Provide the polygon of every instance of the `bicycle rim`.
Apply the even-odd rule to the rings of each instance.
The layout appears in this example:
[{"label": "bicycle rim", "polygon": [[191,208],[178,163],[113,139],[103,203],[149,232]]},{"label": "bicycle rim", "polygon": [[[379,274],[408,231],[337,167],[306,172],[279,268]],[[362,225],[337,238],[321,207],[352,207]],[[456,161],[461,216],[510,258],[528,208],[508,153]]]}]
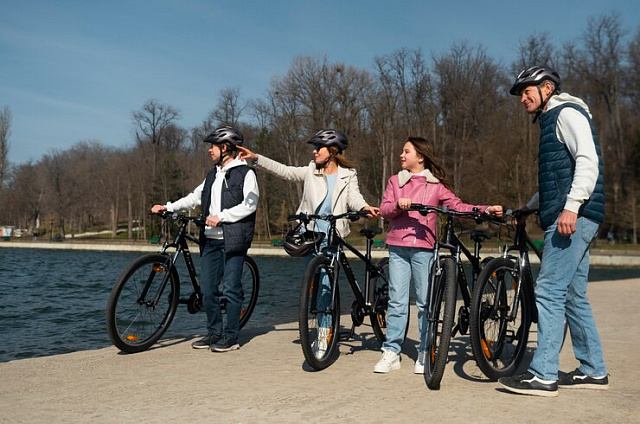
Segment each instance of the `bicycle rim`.
[{"label": "bicycle rim", "polygon": [[[501,377],[513,375],[517,370],[524,355],[528,339],[530,323],[529,301],[523,288],[517,298],[518,272],[514,262],[504,258],[497,258],[488,265],[479,276],[472,302],[471,318],[472,330],[472,344],[474,355],[478,366],[489,379],[496,380]],[[517,313],[513,314],[514,309]]]},{"label": "bicycle rim", "polygon": [[241,309],[239,322],[240,328],[243,328],[249,320],[255,308],[259,294],[260,280],[258,268],[254,260],[247,255],[244,260],[242,273],[241,277],[241,281],[243,293],[243,304]]},{"label": "bicycle rim", "polygon": [[[157,342],[167,329],[175,315],[179,299],[179,280],[174,268],[170,268],[170,257],[161,255],[149,255],[136,260],[121,276],[112,291],[107,306],[107,328],[109,336],[114,345],[126,353],[133,353],[142,351],[147,349]],[[162,287],[166,276],[166,285]]]},{"label": "bicycle rim", "polygon": [[[306,362],[315,370],[321,370],[329,366],[337,359],[338,351],[340,308],[338,285],[333,283],[333,277],[330,271],[330,259],[324,256],[317,256],[310,263],[305,273],[301,287],[299,311],[299,328],[301,345]],[[332,288],[336,292],[332,294]]]},{"label": "bicycle rim", "polygon": [[386,339],[387,321],[387,313],[389,298],[389,287],[388,283],[389,275],[389,258],[383,258],[376,263],[377,271],[383,275],[372,276],[372,282],[371,286],[374,290],[373,307],[373,311],[370,316],[370,319],[373,331],[380,344],[384,343]]}]

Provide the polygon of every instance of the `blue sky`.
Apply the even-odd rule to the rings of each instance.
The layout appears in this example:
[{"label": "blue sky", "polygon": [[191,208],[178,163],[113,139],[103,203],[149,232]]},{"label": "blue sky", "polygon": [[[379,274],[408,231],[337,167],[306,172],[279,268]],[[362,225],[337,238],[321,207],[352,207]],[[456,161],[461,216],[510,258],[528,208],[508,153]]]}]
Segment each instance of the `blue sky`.
[{"label": "blue sky", "polygon": [[640,0],[566,0],[529,2],[456,0],[438,1],[419,0],[317,1],[240,0],[230,1],[198,0],[134,0],[101,2],[88,0],[6,0],[0,7],[0,107],[10,106],[12,114],[9,161],[16,164],[39,160],[44,154],[69,148],[76,142],[95,140],[114,146],[131,146],[133,138],[131,114],[152,98],[181,110],[182,119],[179,124],[188,128],[199,125],[215,106],[221,89],[238,86],[244,99],[259,98],[265,94],[273,77],[285,75],[295,55],[326,56],[330,63],[341,62],[364,69],[371,69],[374,58],[402,48],[422,49],[425,55],[446,53],[454,43],[468,42],[473,46],[483,45],[491,58],[508,65],[516,58],[519,42],[532,34],[548,32],[555,47],[576,39],[586,30],[588,18],[614,12],[619,13],[622,25],[632,36],[640,26]]}]

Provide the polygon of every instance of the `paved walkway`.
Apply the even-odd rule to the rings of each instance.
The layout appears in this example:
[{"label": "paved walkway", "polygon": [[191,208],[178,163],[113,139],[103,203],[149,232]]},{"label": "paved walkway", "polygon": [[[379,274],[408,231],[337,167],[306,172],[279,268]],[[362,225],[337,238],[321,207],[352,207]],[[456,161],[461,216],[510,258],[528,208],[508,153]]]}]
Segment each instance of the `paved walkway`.
[{"label": "paved walkway", "polygon": [[[380,354],[370,327],[362,327],[355,340],[342,343],[340,357],[329,369],[313,373],[305,366],[298,340],[297,323],[275,327],[254,327],[242,332],[240,351],[221,354],[191,349],[189,340],[169,340],[149,351],[132,355],[121,354],[113,347],[70,354],[0,363],[0,423],[225,423],[229,422],[248,423],[266,422],[289,423],[381,422],[480,423],[516,422],[521,423],[640,423],[640,279],[591,283],[589,293],[603,342],[610,375],[610,391],[562,390],[558,398],[542,398],[509,394],[500,389],[497,383],[487,381],[476,367],[471,355],[468,336],[455,338],[440,392],[426,388],[423,377],[412,374],[415,355],[415,320],[407,341],[401,370],[383,376],[371,371]],[[577,366],[568,345],[561,355],[561,369],[569,371]]]}]

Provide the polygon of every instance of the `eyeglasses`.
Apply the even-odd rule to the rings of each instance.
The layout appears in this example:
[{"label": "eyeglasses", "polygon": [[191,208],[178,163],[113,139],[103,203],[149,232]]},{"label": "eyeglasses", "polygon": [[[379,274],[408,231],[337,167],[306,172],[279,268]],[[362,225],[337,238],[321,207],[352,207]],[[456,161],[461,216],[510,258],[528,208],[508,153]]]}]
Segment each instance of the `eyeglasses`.
[{"label": "eyeglasses", "polygon": [[315,151],[319,151],[324,147],[325,147],[324,145],[320,144],[313,144],[313,147]]}]

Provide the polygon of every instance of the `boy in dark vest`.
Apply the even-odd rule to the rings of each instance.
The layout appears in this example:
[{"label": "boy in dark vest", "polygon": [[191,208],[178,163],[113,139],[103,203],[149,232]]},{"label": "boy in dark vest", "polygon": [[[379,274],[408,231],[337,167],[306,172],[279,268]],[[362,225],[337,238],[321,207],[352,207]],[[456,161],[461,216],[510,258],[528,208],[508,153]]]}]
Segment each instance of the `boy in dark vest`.
[{"label": "boy in dark vest", "polygon": [[[526,374],[498,379],[499,383],[510,392],[543,396],[557,396],[558,388],[608,389],[608,374],[603,358],[603,350],[591,308],[586,294],[589,268],[589,247],[604,219],[605,204],[602,154],[588,106],[579,98],[560,92],[560,77],[553,68],[534,66],[520,73],[509,93],[518,96],[529,114],[534,114],[533,122],[539,119],[541,130],[538,160],[538,192],[527,205],[526,209],[539,208],[541,226],[545,232],[543,256],[535,290],[538,313],[537,348]],[[559,372],[559,354],[562,346],[565,316],[568,321],[574,353],[580,366],[570,373]]]},{"label": "boy in dark vest", "polygon": [[[241,280],[244,259],[252,241],[255,224],[255,214],[259,198],[259,192],[255,172],[242,160],[235,158],[238,152],[237,147],[243,144],[243,136],[237,129],[230,127],[222,127],[217,129],[204,139],[204,143],[210,143],[209,153],[215,165],[203,181],[193,192],[179,200],[162,205],[154,205],[151,212],[156,213],[164,210],[175,211],[190,209],[200,205],[206,226],[200,232],[201,272],[200,278],[203,296],[203,304],[207,318],[207,335],[191,344],[195,349],[210,349],[215,352],[224,352],[238,349],[239,320],[243,299]],[[224,328],[219,299],[219,284],[224,274],[223,293],[227,300],[226,308],[227,318]]]}]

